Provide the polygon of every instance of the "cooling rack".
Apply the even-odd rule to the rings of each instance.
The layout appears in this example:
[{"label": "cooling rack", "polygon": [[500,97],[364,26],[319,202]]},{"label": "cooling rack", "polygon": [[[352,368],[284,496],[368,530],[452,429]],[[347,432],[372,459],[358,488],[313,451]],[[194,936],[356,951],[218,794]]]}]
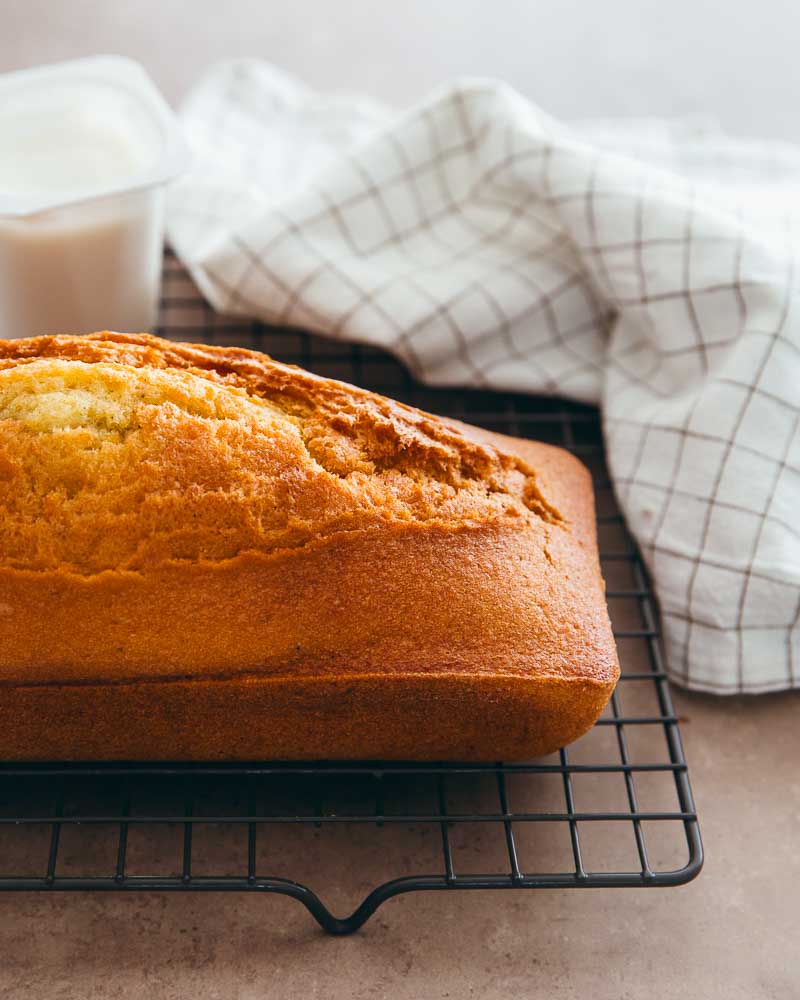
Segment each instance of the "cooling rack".
[{"label": "cooling rack", "polygon": [[344,935],[358,929],[389,897],[418,890],[677,886],[697,876],[702,864],[701,839],[678,727],[660,654],[657,611],[643,563],[615,503],[606,469],[597,411],[555,400],[464,390],[435,390],[416,384],[401,365],[380,351],[219,316],[210,310],[174,257],[166,256],[160,333],[166,337],[254,348],[328,376],[356,383],[431,411],[463,419],[497,431],[557,443],[578,455],[594,474],[601,558],[622,669],[620,683],[604,715],[584,738],[548,758],[523,763],[457,764],[336,763],[158,764],[0,764],[0,890],[229,891],[284,894],[302,902],[327,932]]}]

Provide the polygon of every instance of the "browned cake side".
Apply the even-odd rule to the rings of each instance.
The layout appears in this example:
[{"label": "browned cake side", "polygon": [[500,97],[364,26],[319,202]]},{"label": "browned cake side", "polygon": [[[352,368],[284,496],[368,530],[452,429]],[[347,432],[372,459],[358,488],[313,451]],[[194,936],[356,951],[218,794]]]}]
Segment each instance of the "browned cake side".
[{"label": "browned cake side", "polygon": [[8,759],[374,758],[520,759],[544,754],[582,734],[602,711],[619,674],[599,570],[590,479],[581,464],[561,449],[484,432],[239,349],[173,344],[148,335],[101,334],[0,342],[0,757]]}]

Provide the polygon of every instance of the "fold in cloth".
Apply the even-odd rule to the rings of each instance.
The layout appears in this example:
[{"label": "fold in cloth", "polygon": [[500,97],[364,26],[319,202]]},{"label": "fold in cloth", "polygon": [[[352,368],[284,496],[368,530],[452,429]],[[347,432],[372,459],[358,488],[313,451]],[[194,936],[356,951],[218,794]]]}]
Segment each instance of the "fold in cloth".
[{"label": "fold in cloth", "polygon": [[260,62],[238,61],[216,67],[189,96],[181,115],[197,157],[194,169],[170,194],[168,238],[214,308],[389,349],[424,383],[561,395],[601,406],[609,467],[617,497],[649,567],[660,604],[669,674],[686,687],[710,692],[761,692],[800,686],[800,323],[797,280],[800,154],[789,145],[735,142],[701,123],[611,122],[564,126],[500,83],[467,80],[451,84],[402,115],[363,99],[321,97]]}]

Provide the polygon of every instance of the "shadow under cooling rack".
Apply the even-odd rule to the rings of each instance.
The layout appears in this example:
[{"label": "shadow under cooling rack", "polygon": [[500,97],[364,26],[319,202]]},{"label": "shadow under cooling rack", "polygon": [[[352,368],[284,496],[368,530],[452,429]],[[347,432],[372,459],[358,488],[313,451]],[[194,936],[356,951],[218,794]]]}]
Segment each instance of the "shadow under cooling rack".
[{"label": "shadow under cooling rack", "polygon": [[679,733],[661,658],[656,607],[643,565],[617,507],[607,474],[597,411],[555,400],[480,391],[428,389],[414,382],[402,366],[383,352],[213,315],[173,257],[166,258],[161,334],[171,338],[251,347],[325,375],[362,385],[431,411],[466,420],[500,432],[551,442],[577,453],[594,475],[601,559],[622,670],[617,690],[603,716],[584,738],[546,759],[514,764],[261,763],[237,764],[0,764],[0,889],[230,891],[281,893],[301,901],[326,931],[343,935],[357,929],[389,897],[416,890],[675,886],[691,880],[702,867],[702,845]]}]

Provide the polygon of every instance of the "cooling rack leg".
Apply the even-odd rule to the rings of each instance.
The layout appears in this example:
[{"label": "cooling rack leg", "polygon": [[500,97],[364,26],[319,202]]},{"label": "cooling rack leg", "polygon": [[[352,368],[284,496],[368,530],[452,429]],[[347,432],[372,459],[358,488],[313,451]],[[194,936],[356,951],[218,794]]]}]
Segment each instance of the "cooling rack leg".
[{"label": "cooling rack leg", "polygon": [[306,887],[298,884],[277,884],[273,886],[261,884],[260,888],[291,896],[303,904],[325,932],[337,936],[346,936],[360,929],[382,904],[394,896],[413,891],[427,891],[448,888],[448,883],[444,878],[435,876],[397,878],[375,888],[349,916],[342,918],[334,916],[315,893]]},{"label": "cooling rack leg", "polygon": [[[403,892],[412,891],[413,887],[393,887],[391,883],[374,890],[348,917],[340,918],[333,915],[314,892],[303,887],[299,893],[291,892],[290,894],[304,905],[320,926],[326,933],[336,936],[346,936],[360,929],[386,899]],[[286,889],[278,889],[277,892],[286,892]]]},{"label": "cooling rack leg", "polygon": [[369,918],[383,901],[391,896],[409,889],[398,888],[392,891],[389,884],[380,887],[369,895],[352,914],[344,918],[336,917],[313,891],[302,885],[281,880],[254,883],[253,890],[288,896],[302,903],[319,925],[326,933],[336,936],[346,936],[358,930]]}]

